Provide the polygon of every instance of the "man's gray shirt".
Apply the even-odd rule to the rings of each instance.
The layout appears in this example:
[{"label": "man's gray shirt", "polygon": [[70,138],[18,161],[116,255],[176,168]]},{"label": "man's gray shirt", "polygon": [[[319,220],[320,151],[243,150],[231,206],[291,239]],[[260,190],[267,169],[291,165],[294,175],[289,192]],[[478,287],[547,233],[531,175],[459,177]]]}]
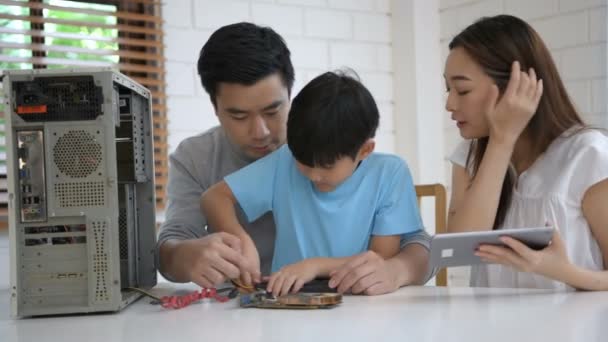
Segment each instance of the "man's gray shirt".
[{"label": "man's gray shirt", "polygon": [[[156,250],[157,267],[159,264],[159,248],[161,244],[170,239],[182,240],[200,238],[215,231],[212,226],[207,227],[207,221],[200,211],[200,197],[203,192],[229,174],[242,168],[254,161],[245,155],[229,141],[222,127],[217,126],[201,134],[185,139],[170,156],[169,179],[167,189],[167,204],[165,214],[165,220],[161,227]],[[269,275],[274,248],[275,228],[272,212],[267,213],[255,221],[248,223],[242,210],[237,206],[236,211],[241,224],[254,241],[259,253],[261,265],[261,271],[263,275]],[[430,236],[422,230],[405,236],[402,242],[402,247],[412,243],[418,243],[429,249]],[[163,274],[166,278],[171,279],[167,274]]]}]

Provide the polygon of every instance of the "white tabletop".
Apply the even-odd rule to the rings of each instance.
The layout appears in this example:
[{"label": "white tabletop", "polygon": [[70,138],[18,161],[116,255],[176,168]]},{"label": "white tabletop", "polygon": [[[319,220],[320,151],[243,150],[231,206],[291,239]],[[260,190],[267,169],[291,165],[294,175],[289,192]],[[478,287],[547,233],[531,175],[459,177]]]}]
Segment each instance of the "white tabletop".
[{"label": "white tabletop", "polygon": [[[0,290],[0,341],[78,341],[229,341],[250,342],[259,341],[372,341],[376,339],[402,341],[480,341],[488,342],[503,341],[608,341],[608,292],[596,293],[553,293],[549,291],[530,290],[465,288],[415,287],[404,288],[392,294],[374,297],[360,296],[346,296],[343,303],[334,309],[305,311],[283,310],[239,309],[235,300],[226,303],[208,302],[197,304],[178,310],[169,310],[151,304],[149,299],[143,298],[120,313],[20,319],[12,320],[8,313],[8,289],[3,286]],[[196,289],[183,285],[161,283],[153,292],[163,295],[185,288]]]}]

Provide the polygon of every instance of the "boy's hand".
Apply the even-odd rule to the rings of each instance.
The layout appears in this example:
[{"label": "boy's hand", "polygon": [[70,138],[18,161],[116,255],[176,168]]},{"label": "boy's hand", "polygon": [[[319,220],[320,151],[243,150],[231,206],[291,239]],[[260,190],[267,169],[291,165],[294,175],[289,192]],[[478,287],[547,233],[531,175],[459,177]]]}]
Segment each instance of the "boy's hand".
[{"label": "boy's hand", "polygon": [[297,293],[306,283],[315,279],[318,273],[318,268],[313,260],[308,259],[300,262],[283,267],[283,268],[271,275],[268,282],[267,291],[276,296],[285,295],[291,291],[293,293]]}]

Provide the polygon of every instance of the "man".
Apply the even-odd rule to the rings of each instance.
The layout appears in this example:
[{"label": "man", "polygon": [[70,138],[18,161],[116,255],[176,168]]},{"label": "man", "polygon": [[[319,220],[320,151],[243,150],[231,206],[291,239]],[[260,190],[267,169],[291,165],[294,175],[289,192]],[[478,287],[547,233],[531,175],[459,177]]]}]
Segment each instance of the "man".
[{"label": "man", "polygon": [[[241,271],[250,270],[253,264],[241,254],[241,241],[235,236],[225,233],[214,233],[214,227],[209,227],[199,208],[200,194],[229,174],[274,151],[286,142],[286,124],[295,72],[290,60],[290,53],[283,39],[271,29],[248,23],[238,23],[222,27],[214,32],[202,49],[198,62],[198,70],[203,86],[209,95],[221,125],[206,132],[184,140],[170,157],[170,165],[166,219],[161,229],[157,247],[157,263],[162,274],[169,279],[180,282],[192,281],[203,287],[214,287],[228,279],[239,278]],[[423,231],[406,237],[402,243],[402,249],[398,256],[388,261],[373,252],[366,252],[356,257],[333,274],[330,283],[342,292],[350,290],[354,293],[377,294],[391,292],[404,285],[424,282],[427,278],[428,247],[429,236]],[[259,252],[262,275],[269,274],[274,248],[275,228],[271,213],[267,213],[252,223],[248,223],[241,209],[237,208],[240,223],[251,236]]]}]

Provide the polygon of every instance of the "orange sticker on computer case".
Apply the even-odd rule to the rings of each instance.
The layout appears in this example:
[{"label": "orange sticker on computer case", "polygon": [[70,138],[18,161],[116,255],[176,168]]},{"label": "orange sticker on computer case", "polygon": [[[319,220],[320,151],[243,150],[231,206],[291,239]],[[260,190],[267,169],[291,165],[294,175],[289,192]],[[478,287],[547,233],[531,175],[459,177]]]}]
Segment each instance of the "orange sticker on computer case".
[{"label": "orange sticker on computer case", "polygon": [[18,106],[17,109],[17,113],[20,114],[43,114],[47,113],[47,105],[30,105],[26,106]]}]

